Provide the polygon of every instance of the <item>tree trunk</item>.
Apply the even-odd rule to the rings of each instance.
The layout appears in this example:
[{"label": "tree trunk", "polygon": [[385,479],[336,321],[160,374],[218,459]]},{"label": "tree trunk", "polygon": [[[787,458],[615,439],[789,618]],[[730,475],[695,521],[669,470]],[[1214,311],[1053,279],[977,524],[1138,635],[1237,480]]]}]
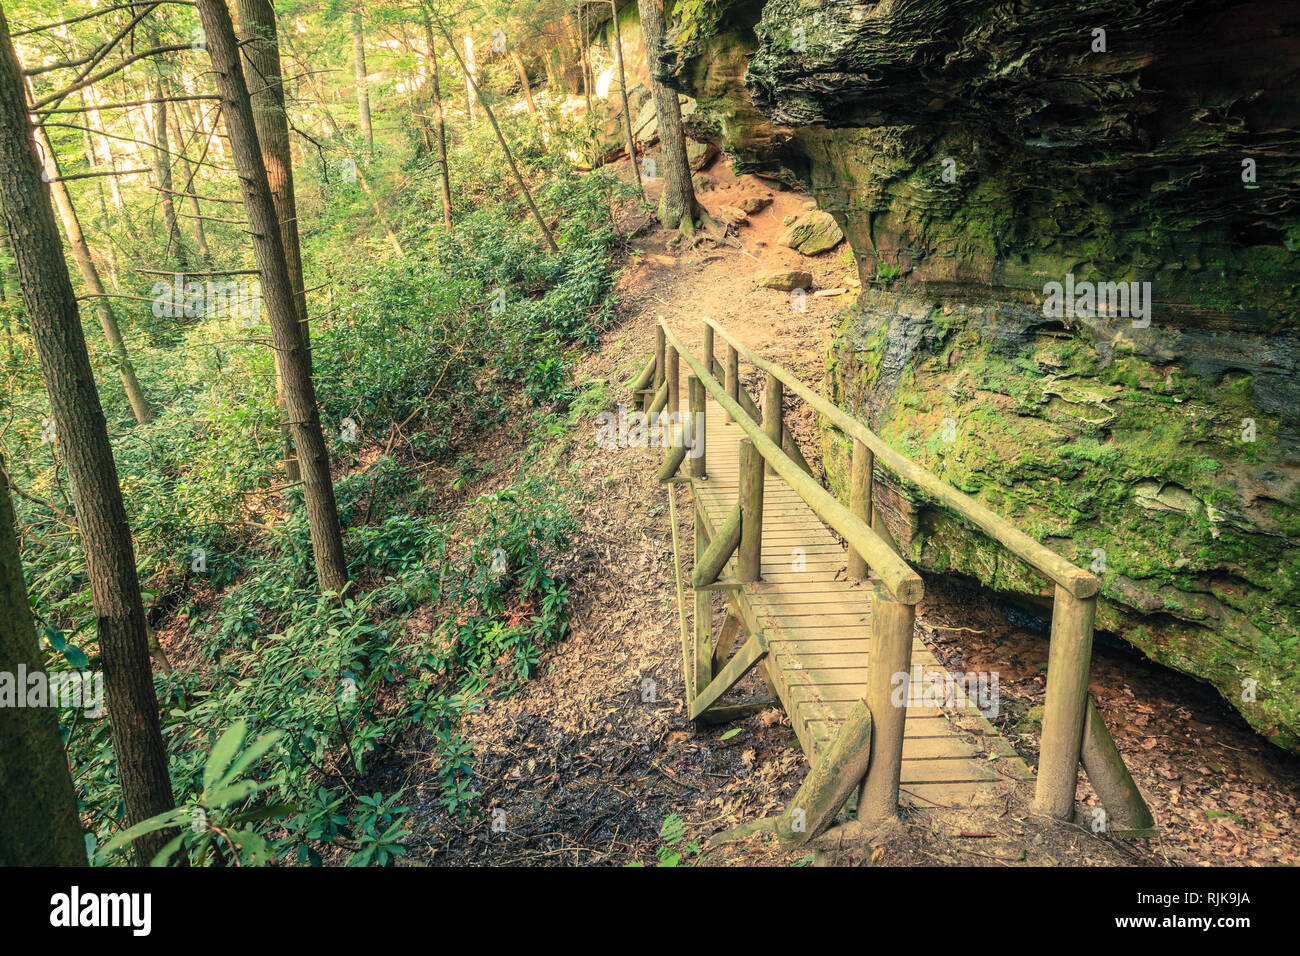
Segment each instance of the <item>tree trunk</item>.
[{"label": "tree trunk", "polygon": [[430,89],[434,114],[437,151],[440,171],[442,200],[445,224],[448,229],[452,228],[451,196],[447,155],[445,119],[442,104],[436,46],[431,22],[426,7],[423,11],[423,24],[426,36],[430,74]]},{"label": "tree trunk", "polygon": [[63,225],[73,257],[87,290],[94,297],[94,308],[106,340],[114,353],[123,385],[137,423],[146,424],[152,420],[153,415],[130,361],[111,301],[108,297],[83,232],[66,183],[59,179],[60,173],[52,146],[42,127],[35,126],[35,139],[44,158],[43,173],[48,180],[53,201]]},{"label": "tree trunk", "polygon": [[[0,11],[0,204],[6,221],[57,432],[72,478],[78,528],[84,553],[106,685],[116,761],[129,825],[175,808],[149,658],[145,620],[131,538],[107,431],[50,202],[42,187],[40,164],[26,111],[21,69],[10,40],[7,22]],[[148,862],[175,834],[163,831],[143,836],[136,845],[141,860]]]},{"label": "tree trunk", "polygon": [[513,47],[507,51],[521,83],[521,87],[529,113],[536,113],[536,105],[532,94],[531,85],[523,60],[517,51]]},{"label": "tree trunk", "polygon": [[636,156],[635,141],[627,92],[627,82],[623,59],[621,41],[621,32],[615,0],[609,0],[613,16],[613,28],[614,44],[620,80],[620,89],[623,109],[626,143],[629,159],[638,187],[639,194],[644,198],[644,190]]},{"label": "tree trunk", "polygon": [[[475,104],[476,98],[475,83],[473,75],[475,67],[473,40],[470,35],[464,36],[465,54],[461,64],[466,80],[467,110],[467,118],[469,125],[473,125],[475,118]],[[453,48],[454,54],[454,44],[449,35],[447,41]]]},{"label": "tree trunk", "polygon": [[[186,199],[194,224],[196,242],[200,265],[206,265],[211,261],[210,250],[207,242],[206,233],[198,200],[194,194],[194,183],[196,167],[192,167],[186,155],[186,141],[180,122],[179,111],[173,106],[166,114],[171,124],[172,135],[176,144],[177,166],[184,185],[181,192],[190,194]],[[166,86],[169,95],[175,95],[175,89],[169,82]]]},{"label": "tree trunk", "polygon": [[659,217],[664,228],[679,229],[684,235],[693,236],[695,221],[699,213],[687,155],[678,94],[655,79],[654,68],[664,31],[662,0],[638,0],[644,47],[650,72],[650,85],[657,113],[664,181],[659,207]]},{"label": "tree trunk", "polygon": [[223,0],[198,0],[197,6],[203,28],[243,196],[275,348],[281,359],[285,399],[300,464],[318,582],[323,590],[342,593],[348,581],[328,453],[322,431],[306,348],[301,334],[278,221],[258,141],[256,125],[230,16]]},{"label": "tree trunk", "polygon": [[[85,866],[86,856],[72,780],[60,734],[57,712],[53,707],[26,707],[9,709],[0,725],[0,866]],[[44,669],[19,558],[13,515],[4,466],[0,459],[0,672],[16,675],[21,666],[29,675]],[[25,693],[25,687],[17,686],[17,693]]]},{"label": "tree trunk", "polygon": [[[520,189],[524,196],[550,250],[554,253],[558,253],[558,247],[550,230],[540,212],[527,185],[519,171],[512,154],[492,110],[488,105],[476,83],[471,78],[473,71],[461,62],[472,91],[478,99],[502,149],[508,164]],[[448,42],[451,43],[450,37],[440,21],[440,28]],[[455,55],[454,45],[452,50]]]},{"label": "tree trunk", "polygon": [[176,260],[181,272],[188,271],[188,260],[179,227],[172,196],[172,181],[167,124],[167,106],[162,79],[157,78],[154,85],[154,99],[158,101],[152,105],[153,115],[152,139],[155,174],[160,191],[160,201],[169,238],[168,255],[174,247],[176,251]]},{"label": "tree trunk", "polygon": [[579,5],[578,10],[578,53],[582,70],[582,84],[585,97],[587,114],[592,113],[592,72],[590,62],[586,21],[585,5]]},{"label": "tree trunk", "polygon": [[[239,0],[242,50],[248,66],[248,85],[257,137],[277,218],[300,331],[307,353],[308,371],[311,366],[310,333],[293,179],[288,122],[274,11],[271,0]],[[291,482],[300,480],[300,471],[292,443],[287,413],[282,427],[284,435],[286,479]],[[284,381],[277,351],[277,376]]]},{"label": "tree trunk", "polygon": [[360,11],[352,13],[353,53],[354,71],[360,128],[366,140],[368,151],[373,152],[374,145],[368,88],[368,74],[365,57],[364,35]]},{"label": "tree trunk", "polygon": [[[329,128],[351,161],[358,182],[370,201],[372,208],[396,254],[401,257],[404,253],[399,241],[371,188],[356,158],[332,113],[327,106],[325,98],[315,80],[314,76],[309,72],[303,77],[311,89]],[[286,50],[291,48],[290,34],[285,34]]]}]

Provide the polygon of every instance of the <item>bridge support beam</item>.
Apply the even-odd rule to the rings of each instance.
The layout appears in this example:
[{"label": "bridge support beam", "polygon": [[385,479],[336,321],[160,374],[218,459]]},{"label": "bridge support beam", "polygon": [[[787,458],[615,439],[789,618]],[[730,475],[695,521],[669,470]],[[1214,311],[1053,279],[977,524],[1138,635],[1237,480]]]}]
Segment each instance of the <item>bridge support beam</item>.
[{"label": "bridge support beam", "polygon": [[876,583],[872,604],[871,645],[868,659],[866,704],[874,720],[871,761],[859,795],[858,818],[870,826],[896,818],[907,705],[911,694],[910,667],[916,606],[893,601],[882,584]]},{"label": "bridge support beam", "polygon": [[[1153,837],[1158,835],[1153,815],[1126,766],[1094,703],[1088,699],[1086,721],[1081,747],[1081,759],[1089,780],[1099,797],[1108,816],[1104,821],[1106,832],[1119,837]],[[1092,828],[1096,821],[1083,818],[1081,823]]]},{"label": "bridge support beam", "polygon": [[784,844],[802,844],[824,832],[834,820],[840,809],[867,772],[872,756],[873,723],[871,709],[860,699],[842,725],[830,745],[820,756],[794,798],[775,824],[777,839]]}]

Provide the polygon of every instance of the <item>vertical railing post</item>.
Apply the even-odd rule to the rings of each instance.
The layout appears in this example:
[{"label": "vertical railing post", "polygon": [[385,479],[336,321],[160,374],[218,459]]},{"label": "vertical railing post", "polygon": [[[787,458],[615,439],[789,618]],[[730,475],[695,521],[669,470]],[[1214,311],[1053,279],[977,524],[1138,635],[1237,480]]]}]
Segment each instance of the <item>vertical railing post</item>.
[{"label": "vertical railing post", "polygon": [[907,706],[910,695],[910,665],[915,617],[915,606],[894,601],[885,588],[878,583],[873,597],[870,650],[868,655],[866,701],[873,719],[870,764],[859,795],[858,818],[871,826],[896,817]]},{"label": "vertical railing post", "polygon": [[1097,597],[1079,599],[1058,584],[1055,590],[1039,762],[1033,807],[1035,812],[1063,820],[1073,819],[1082,738],[1088,702],[1087,694]]},{"label": "vertical railing post", "polygon": [[[774,375],[767,372],[763,412],[763,427],[768,438],[779,448],[782,444],[783,422],[783,383]],[[768,462],[766,468],[767,473],[775,475],[775,468]]]},{"label": "vertical railing post", "polygon": [[753,582],[759,580],[761,574],[762,514],[764,494],[763,458],[749,439],[742,439],[739,446],[739,502],[741,510],[741,540],[737,551],[738,577],[741,582]]},{"label": "vertical railing post", "polygon": [[[854,438],[849,491],[849,507],[851,512],[870,526],[872,522],[873,471],[874,459],[872,451],[860,440]],[[850,547],[848,557],[847,574],[850,579],[865,580],[869,574],[865,558]]]},{"label": "vertical railing post", "polygon": [[[712,591],[697,588],[694,593],[694,627],[693,666],[694,680],[692,698],[697,697],[706,690],[713,678],[712,631]],[[703,518],[697,506],[695,514],[695,561],[697,566],[708,544],[704,531]]]},{"label": "vertical railing post", "polygon": [[703,332],[704,338],[704,356],[703,360],[705,368],[710,375],[714,375],[714,328],[710,325],[704,324]]},{"label": "vertical railing post", "polygon": [[706,401],[704,384],[697,376],[691,375],[688,379],[688,403],[690,446],[688,452],[689,468],[688,472],[691,477],[703,479],[706,475]]},{"label": "vertical railing post", "polygon": [[[726,359],[726,387],[729,397],[735,402],[739,402],[739,357],[737,349],[729,344],[727,348]],[[727,421],[732,420],[729,412]]]},{"label": "vertical railing post", "polygon": [[680,383],[679,374],[679,356],[676,347],[668,346],[666,350],[666,369],[665,373],[668,386],[668,400],[666,409],[671,423],[679,422],[681,409],[679,387]]},{"label": "vertical railing post", "polygon": [[655,330],[656,334],[655,347],[655,370],[651,387],[647,393],[643,408],[647,411],[653,401],[653,397],[665,380],[665,363],[666,341],[664,329],[657,325]]}]

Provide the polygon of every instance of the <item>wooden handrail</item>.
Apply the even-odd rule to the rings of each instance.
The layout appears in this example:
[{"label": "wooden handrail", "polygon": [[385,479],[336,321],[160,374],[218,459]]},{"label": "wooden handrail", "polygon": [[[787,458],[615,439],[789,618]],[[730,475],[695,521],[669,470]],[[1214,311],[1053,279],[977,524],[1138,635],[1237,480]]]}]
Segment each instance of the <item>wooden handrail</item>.
[{"label": "wooden handrail", "polygon": [[713,376],[682,344],[662,318],[658,323],[668,341],[718,403],[745,433],[757,451],[826,524],[843,537],[850,546],[864,556],[894,601],[913,606],[921,600],[924,590],[922,578],[865,522],[853,513],[800,468],[744,411]]},{"label": "wooden handrail", "polygon": [[[1095,575],[1074,565],[1062,556],[1052,551],[979,502],[953,487],[927,469],[899,453],[861,422],[807,386],[789,371],[760,357],[714,320],[705,317],[702,321],[715,330],[729,346],[759,369],[773,376],[852,438],[859,440],[874,454],[876,462],[912,484],[978,527],[999,544],[1076,597],[1082,599],[1097,595],[1100,583]],[[867,557],[873,568],[877,563]]]}]

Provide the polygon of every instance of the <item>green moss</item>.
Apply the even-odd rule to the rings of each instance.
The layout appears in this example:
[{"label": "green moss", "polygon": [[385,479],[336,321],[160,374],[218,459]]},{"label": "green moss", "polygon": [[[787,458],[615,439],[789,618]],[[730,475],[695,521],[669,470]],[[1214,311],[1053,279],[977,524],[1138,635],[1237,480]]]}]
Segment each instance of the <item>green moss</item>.
[{"label": "green moss", "polygon": [[[892,380],[886,377],[890,322],[875,315],[868,311],[844,318],[833,342],[827,368],[838,402],[859,409],[876,395],[879,432],[892,446],[985,503],[1080,566],[1089,567],[1095,548],[1107,553],[1098,627],[1121,633],[1156,660],[1210,680],[1261,730],[1300,731],[1300,681],[1294,664],[1300,649],[1300,550],[1286,544],[1300,535],[1300,515],[1292,502],[1251,503],[1239,499],[1237,470],[1256,466],[1261,445],[1276,436],[1277,421],[1255,406],[1249,375],[1232,375],[1216,381],[1153,366],[1130,352],[1104,366],[1082,337],[1044,339],[1017,351],[996,348],[985,330],[997,321],[979,310],[934,310],[937,320]],[[932,570],[972,575],[994,590],[1047,598],[1044,579],[964,523],[918,502],[923,510],[910,557]],[[846,443],[828,438],[826,460],[833,487],[841,494],[850,456]],[[1253,702],[1240,701],[1240,680],[1248,675],[1270,690]],[[1240,422],[1248,417],[1256,422],[1258,443],[1240,441]],[[943,442],[939,431],[945,417],[958,422],[956,442]],[[1236,529],[1238,520],[1275,529],[1268,535]]]}]

